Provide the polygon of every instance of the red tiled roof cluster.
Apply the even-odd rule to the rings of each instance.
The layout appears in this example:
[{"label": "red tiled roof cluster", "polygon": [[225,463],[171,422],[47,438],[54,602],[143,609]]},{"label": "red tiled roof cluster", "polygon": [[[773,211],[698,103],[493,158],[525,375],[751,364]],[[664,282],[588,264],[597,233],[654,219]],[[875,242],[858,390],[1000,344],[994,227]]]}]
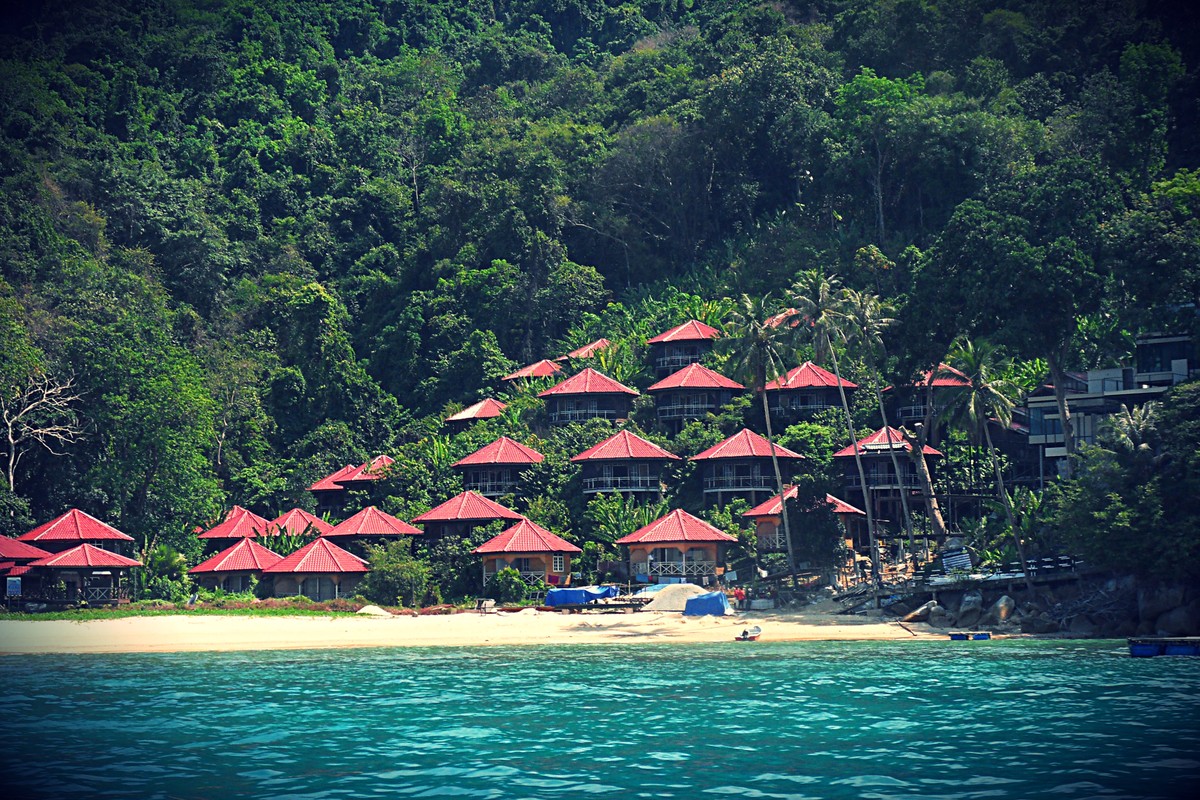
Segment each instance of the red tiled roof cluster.
[{"label": "red tiled roof cluster", "polygon": [[541,397],[592,394],[622,394],[637,396],[638,392],[591,368],[586,369],[537,395]]},{"label": "red tiled roof cluster", "polygon": [[72,509],[58,517],[41,525],[18,537],[21,542],[53,542],[72,541],[81,542],[115,540],[134,541],[132,537],[78,509]]},{"label": "red tiled roof cluster", "polygon": [[720,332],[715,328],[697,320],[690,320],[648,340],[646,344],[653,344],[688,341],[714,340],[720,336]]},{"label": "red tiled roof cluster", "polygon": [[6,537],[0,537],[0,561],[10,562],[21,561],[30,561],[50,556],[50,552],[28,544],[19,540]]},{"label": "red tiled roof cluster", "polygon": [[468,422],[474,420],[498,418],[508,405],[491,398],[487,398],[472,405],[447,418],[445,422]]},{"label": "red tiled roof cluster", "polygon": [[[693,457],[692,461],[699,461],[726,458],[770,458],[772,445],[763,437],[746,428],[714,446],[709,448]],[[779,445],[774,445],[775,454],[778,458],[803,459],[803,456]]]},{"label": "red tiled roof cluster", "polygon": [[[784,375],[768,383],[764,389],[771,391],[810,388],[837,388],[837,376],[810,361],[806,361],[801,365],[791,370]],[[844,389],[858,389],[857,385],[843,378],[841,383]]]},{"label": "red tiled roof cluster", "polygon": [[544,460],[544,456],[538,452],[506,436],[502,436],[496,440],[453,464],[452,467],[478,466],[508,464],[514,464],[523,465],[540,463]]},{"label": "red tiled roof cluster", "polygon": [[308,490],[312,492],[331,491],[342,491],[351,487],[347,485],[361,482],[377,480],[382,477],[388,467],[394,464],[394,459],[385,455],[380,455],[370,461],[357,466],[347,465],[319,480],[310,486]]},{"label": "red tiled roof cluster", "polygon": [[557,361],[564,361],[571,358],[582,359],[592,357],[598,352],[612,346],[612,342],[605,338],[600,338],[590,343],[575,349],[566,354],[555,359]]},{"label": "red tiled roof cluster", "polygon": [[281,534],[299,535],[312,528],[318,535],[322,535],[332,530],[333,526],[324,520],[300,508],[293,508],[270,522],[270,530],[272,535]]},{"label": "red tiled roof cluster", "polygon": [[547,359],[543,359],[515,371],[503,377],[502,381],[511,381],[520,379],[548,377],[559,374],[563,371],[561,366],[553,361]]},{"label": "red tiled roof cluster", "polygon": [[252,571],[261,571],[279,562],[283,558],[250,538],[243,538],[233,545],[190,569],[188,574],[199,574]]},{"label": "red tiled roof cluster", "polygon": [[572,462],[604,460],[679,460],[679,456],[672,454],[659,446],[627,430],[622,430],[572,458]]},{"label": "red tiled roof cluster", "polygon": [[[895,428],[889,427],[880,429],[858,441],[855,446],[848,446],[834,453],[834,457],[854,457],[854,447],[857,446],[860,454],[887,453],[890,449],[901,450],[911,453],[912,447],[904,438],[901,432]],[[925,444],[923,451],[926,455],[941,456],[940,452]]]},{"label": "red tiled roof cluster", "polygon": [[469,521],[481,521],[499,519],[519,520],[524,517],[474,491],[465,491],[430,510],[412,519],[414,523]]},{"label": "red tiled roof cluster", "polygon": [[263,570],[266,573],[276,574],[282,573],[325,574],[338,573],[364,573],[370,570],[366,561],[334,544],[326,538],[322,537]]},{"label": "red tiled roof cluster", "polygon": [[[751,519],[763,517],[780,516],[782,507],[779,494],[758,505],[743,513],[742,516]],[[826,494],[826,502],[835,514],[866,515],[863,511],[830,494]],[[795,499],[798,495],[798,486],[788,486],[783,494],[789,499]]]},{"label": "red tiled roof cluster", "polygon": [[141,562],[94,546],[86,542],[71,549],[30,562],[29,567],[70,568],[123,568],[141,566]]},{"label": "red tiled roof cluster", "polygon": [[680,509],[676,509],[665,516],[634,532],[617,540],[616,544],[698,542],[704,541],[735,542],[735,538],[725,533],[708,523]]},{"label": "red tiled roof cluster", "polygon": [[517,524],[507,529],[473,550],[477,554],[502,553],[563,553],[580,554],[582,550],[564,539],[523,517]]},{"label": "red tiled roof cluster", "polygon": [[352,465],[347,465],[312,484],[308,490],[314,492],[325,491],[342,491],[346,488],[338,483],[359,469]]},{"label": "red tiled roof cluster", "polygon": [[646,391],[650,393],[682,388],[744,390],[744,386],[698,363],[693,363],[681,369],[669,376],[651,385]]},{"label": "red tiled roof cluster", "polygon": [[372,506],[369,506],[332,528],[325,536],[334,537],[363,536],[386,536],[421,535],[421,531],[409,524]]},{"label": "red tiled roof cluster", "polygon": [[226,539],[262,536],[266,536],[271,529],[272,523],[260,516],[236,504],[228,513],[223,521],[209,530],[198,535],[198,539]]}]

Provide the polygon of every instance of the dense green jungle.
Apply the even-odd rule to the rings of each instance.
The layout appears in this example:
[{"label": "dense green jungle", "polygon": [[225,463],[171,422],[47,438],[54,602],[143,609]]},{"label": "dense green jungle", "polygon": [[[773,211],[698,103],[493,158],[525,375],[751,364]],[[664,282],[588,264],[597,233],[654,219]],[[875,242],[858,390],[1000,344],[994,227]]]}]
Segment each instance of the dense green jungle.
[{"label": "dense green jungle", "polygon": [[[646,508],[608,495],[586,500],[572,456],[612,434],[610,422],[549,426],[538,394],[555,380],[500,381],[513,370],[605,337],[615,345],[568,369],[590,366],[642,392],[654,381],[645,340],[693,318],[727,334],[707,365],[752,387],[809,358],[861,385],[849,407],[855,437],[881,427],[875,389],[904,383],[951,357],[984,359],[1008,405],[1067,372],[1129,364],[1138,333],[1196,333],[1200,274],[1200,24],[1188,4],[1129,0],[218,0],[49,0],[6,11],[0,29],[0,446],[0,534],[17,535],[73,506],[129,532],[158,579],[148,591],[178,595],[181,570],[202,554],[196,536],[237,503],[270,519],[290,507],[316,508],[308,485],[342,467],[386,454],[397,460],[386,476],[352,498],[349,513],[370,503],[407,521],[462,490],[453,463],[505,433],[547,456],[525,474],[512,507],[584,548],[583,572],[619,555],[613,542],[669,508],[684,507],[740,538],[739,559],[755,556],[744,504],[707,508],[692,463],[676,467],[664,502]],[[939,490],[971,486],[985,499],[951,525],[981,551],[1010,549],[1014,531],[1032,554],[1070,552],[1150,578],[1180,580],[1200,575],[1200,388],[1184,383],[1148,412],[1131,413],[1074,454],[1070,474],[1042,489],[997,487],[974,405],[943,434]],[[643,392],[627,423],[643,436],[686,458],[746,426],[766,433],[753,391],[710,418],[667,432]],[[809,457],[797,479],[811,496],[841,489],[831,454],[852,441],[839,409],[771,432],[776,441]],[[443,596],[477,592],[478,562],[469,551],[498,529],[418,555]],[[834,558],[823,520],[797,523],[795,559],[814,564]],[[442,420],[486,396],[510,404],[503,416],[451,435]],[[764,327],[767,317],[800,308],[805,325]]]}]

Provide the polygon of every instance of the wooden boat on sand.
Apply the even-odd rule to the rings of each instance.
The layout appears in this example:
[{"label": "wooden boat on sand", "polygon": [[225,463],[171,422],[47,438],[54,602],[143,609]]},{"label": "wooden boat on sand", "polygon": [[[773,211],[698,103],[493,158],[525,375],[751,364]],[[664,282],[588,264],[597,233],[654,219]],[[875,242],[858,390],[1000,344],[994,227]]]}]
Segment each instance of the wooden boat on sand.
[{"label": "wooden boat on sand", "polygon": [[756,625],[750,628],[743,630],[741,634],[735,637],[735,641],[756,641],[760,636],[762,632],[761,627]]}]

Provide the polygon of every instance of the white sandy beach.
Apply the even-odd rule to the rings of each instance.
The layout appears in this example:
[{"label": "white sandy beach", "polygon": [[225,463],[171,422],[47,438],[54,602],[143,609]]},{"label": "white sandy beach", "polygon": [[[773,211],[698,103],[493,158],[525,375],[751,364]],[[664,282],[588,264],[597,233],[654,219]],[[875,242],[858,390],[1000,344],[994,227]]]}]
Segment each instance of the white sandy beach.
[{"label": "white sandy beach", "polygon": [[511,613],[378,617],[348,614],[334,617],[264,617],[178,614],[89,621],[0,621],[0,654],[154,652],[416,646],[446,646],[645,643],[650,642],[690,643],[730,641],[744,629],[759,624],[763,630],[761,641],[876,640],[946,636],[944,631],[933,631],[926,626],[806,612],[778,613],[749,613],[725,617],[687,617],[672,612],[645,612],[622,614],[540,612],[532,609]]}]

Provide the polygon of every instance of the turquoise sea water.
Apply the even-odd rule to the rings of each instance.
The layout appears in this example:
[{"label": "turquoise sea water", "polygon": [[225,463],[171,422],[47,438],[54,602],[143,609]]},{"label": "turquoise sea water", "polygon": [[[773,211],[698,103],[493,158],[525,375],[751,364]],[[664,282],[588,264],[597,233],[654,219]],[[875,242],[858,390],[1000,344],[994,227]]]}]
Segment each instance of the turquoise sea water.
[{"label": "turquoise sea water", "polygon": [[1195,797],[1200,783],[1200,658],[1131,659],[1123,642],[922,642],[579,646],[8,657],[0,660],[0,756],[5,797],[222,798],[558,798],[586,796],[644,798],[975,798]]}]

